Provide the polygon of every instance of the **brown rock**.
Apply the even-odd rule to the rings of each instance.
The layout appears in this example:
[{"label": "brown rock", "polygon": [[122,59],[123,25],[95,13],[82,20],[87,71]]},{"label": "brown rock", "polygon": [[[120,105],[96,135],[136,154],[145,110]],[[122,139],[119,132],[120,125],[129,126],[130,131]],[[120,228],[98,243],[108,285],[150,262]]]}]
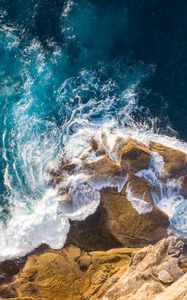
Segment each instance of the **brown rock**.
[{"label": "brown rock", "polygon": [[15,260],[11,259],[13,260],[9,260],[2,262],[0,262],[0,275],[1,275],[0,279],[0,283],[10,280],[12,276],[13,276],[18,273],[21,267],[24,263],[24,259],[23,262],[19,260]]},{"label": "brown rock", "polygon": [[[139,214],[126,197],[125,190],[119,193],[113,188],[106,188],[101,191],[101,202],[95,214],[87,218],[86,220],[81,222],[77,221],[71,222],[71,227],[68,235],[67,244],[71,244],[71,243],[88,251],[97,250],[101,249],[106,250],[115,247],[125,246],[128,247],[138,247],[154,243],[167,236],[167,229],[169,225],[169,221],[167,215],[154,206],[153,207],[151,212],[144,214]],[[145,200],[150,202],[152,204],[150,193],[150,187],[146,186],[142,180],[133,176],[132,179],[132,185],[138,187],[141,181],[143,182],[142,187],[139,192],[140,198],[143,192]],[[135,189],[136,196],[138,194],[138,190]]]},{"label": "brown rock", "polygon": [[[106,250],[116,247],[138,247],[156,243],[160,239],[167,237],[167,230],[169,223],[168,217],[154,206],[151,194],[153,186],[134,174],[140,170],[149,169],[151,151],[155,151],[163,155],[167,176],[176,178],[181,180],[181,192],[186,195],[186,185],[187,157],[185,153],[151,142],[149,147],[132,140],[126,141],[119,139],[120,146],[115,145],[113,152],[117,151],[117,161],[113,161],[107,155],[109,146],[104,135],[102,145],[97,144],[96,140],[92,141],[89,148],[79,160],[83,171],[88,175],[88,180],[101,181],[110,179],[114,183],[124,178],[124,187],[120,193],[116,188],[102,188],[101,193],[101,202],[96,212],[84,221],[72,221],[65,249],[58,251],[54,251],[44,248],[41,253],[36,253],[29,256],[23,269],[19,272],[22,265],[9,262],[0,265],[3,283],[0,289],[0,298],[13,299],[67,300],[71,299],[75,300],[124,299],[151,300],[166,289],[163,295],[167,295],[171,295],[173,283],[177,280],[181,283],[182,293],[174,293],[177,297],[172,299],[182,299],[181,294],[186,300],[185,278],[179,279],[183,273],[178,266],[179,262],[184,272],[187,268],[185,259],[178,259],[182,252],[182,244],[176,237],[170,237],[161,241],[157,244],[141,250],[134,255],[129,267],[128,267],[133,249],[124,248],[107,251],[94,251],[98,250]],[[68,185],[60,185],[64,174],[74,174],[77,164],[70,162],[65,162],[56,170],[51,172],[51,181],[59,190],[59,194],[68,196],[68,201],[72,201]],[[150,210],[138,214],[136,206],[147,204]],[[85,160],[93,149],[99,157],[94,161]],[[133,191],[131,196],[135,198],[134,204],[129,195],[129,190]],[[13,282],[8,283],[13,278]]]},{"label": "brown rock", "polygon": [[187,254],[185,250],[184,252],[185,257],[184,255],[184,257],[180,258],[179,263],[180,267],[185,274],[187,271]]},{"label": "brown rock", "polygon": [[33,254],[29,256],[22,270],[19,274],[14,277],[13,281],[0,287],[0,296],[3,299],[26,300],[84,300],[151,300],[159,300],[163,299],[167,300],[186,299],[187,293],[187,278],[178,266],[183,247],[183,243],[177,237],[170,237],[162,240],[153,246],[148,246],[142,249],[123,248],[106,251],[85,252],[76,247],[70,246],[60,251],[45,250],[40,254]]},{"label": "brown rock", "polygon": [[127,167],[119,164],[119,163],[114,162],[106,156],[101,156],[101,157],[96,160],[97,161],[89,162],[83,162],[83,169],[86,174],[89,174],[91,179],[95,181],[105,180],[112,179],[110,180],[115,180],[119,179],[119,180],[127,175]]},{"label": "brown rock", "polygon": [[155,151],[159,153],[164,159],[165,164],[165,168],[169,174],[170,176],[175,177],[185,176],[187,173],[187,155],[183,152],[179,150],[173,149],[154,142],[150,142],[149,146],[151,151]]},{"label": "brown rock", "polygon": [[153,187],[147,182],[143,179],[135,175],[131,175],[133,174],[129,175],[125,185],[122,190],[121,193],[121,194],[125,195],[127,194],[126,191],[127,185],[132,191],[134,196],[147,202],[153,205],[152,196],[151,194],[152,190]]},{"label": "brown rock", "polygon": [[[66,245],[73,244],[87,251],[100,250],[106,250],[115,247],[125,246],[135,247],[148,245],[150,243],[154,243],[167,236],[167,229],[169,225],[169,221],[167,215],[154,206],[151,194],[152,186],[142,179],[132,174],[143,168],[148,168],[150,161],[150,151],[147,147],[132,140],[128,140],[122,147],[119,152],[119,162],[114,162],[105,155],[102,156],[95,161],[87,162],[83,162],[84,173],[88,174],[95,182],[109,179],[112,183],[117,182],[122,178],[128,178],[121,192],[118,192],[116,188],[103,188],[101,191],[101,202],[96,212],[93,216],[89,216],[85,221],[75,221],[71,222],[71,226]],[[149,209],[143,214],[139,214],[130,201],[129,201],[127,189],[131,189],[134,197],[140,206],[147,202]]]},{"label": "brown rock", "polygon": [[168,218],[165,214],[155,207],[153,207],[152,211],[148,213],[144,214],[140,214],[133,208],[131,203],[127,199],[125,195],[119,193],[113,194],[111,193],[110,189],[104,189],[101,194],[102,195],[101,202],[103,207],[105,211],[107,218],[105,222],[105,227],[122,245],[135,246],[135,247],[139,245],[142,246],[146,245],[150,243],[154,243],[167,235],[167,228],[169,224]]},{"label": "brown rock", "polygon": [[150,158],[150,152],[149,148],[144,145],[132,140],[128,140],[128,141],[123,147],[120,152],[119,156],[119,160],[121,164],[127,164],[130,172],[135,173],[139,171],[140,170],[149,168]]},{"label": "brown rock", "polygon": [[125,272],[129,263],[132,254],[134,250],[122,248],[123,249],[115,249],[105,252],[91,252],[89,253],[82,251],[78,248],[71,246],[61,251],[46,251],[42,254],[38,255],[31,255],[27,260],[23,269],[14,279],[12,283],[5,285],[0,288],[0,296],[5,297],[8,299],[14,298],[16,300],[20,299],[57,300],[83,300],[94,300],[101,299],[108,289],[120,278],[121,274]]}]

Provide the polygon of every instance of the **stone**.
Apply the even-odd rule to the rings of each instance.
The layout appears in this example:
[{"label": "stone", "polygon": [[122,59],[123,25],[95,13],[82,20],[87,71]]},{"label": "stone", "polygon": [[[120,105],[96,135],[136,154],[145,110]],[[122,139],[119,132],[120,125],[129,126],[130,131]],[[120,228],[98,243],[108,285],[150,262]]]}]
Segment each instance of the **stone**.
[{"label": "stone", "polygon": [[[106,250],[115,247],[136,247],[148,245],[150,243],[154,243],[167,236],[167,229],[169,225],[169,221],[168,216],[159,209],[154,206],[151,193],[152,187],[149,183],[133,174],[130,172],[127,177],[123,188],[120,193],[116,188],[104,188],[100,191],[101,199],[100,204],[94,215],[90,216],[84,221],[75,221],[71,222],[71,226],[67,240],[67,244],[73,244],[87,251],[100,250]],[[84,163],[84,169],[92,178],[100,180],[109,178],[114,181],[117,177],[126,176],[126,172],[125,165],[113,162],[108,158],[103,156],[96,161],[97,162]],[[146,157],[142,162],[141,168],[146,167],[148,168],[150,152],[146,148],[141,145],[136,145],[135,142],[130,141],[124,146],[122,148],[123,153],[128,153],[128,149],[133,149],[137,146],[139,153],[143,153]],[[136,209],[129,200],[127,190],[129,187],[132,191],[134,197],[138,198],[138,202],[140,206],[146,202],[148,203],[148,210],[141,214]],[[135,161],[132,169],[137,172],[139,168],[135,168]],[[122,155],[120,159],[124,159]],[[130,158],[128,163],[130,164]]]},{"label": "stone", "polygon": [[183,276],[178,280],[171,285],[166,288],[163,292],[155,296],[154,300],[187,300],[187,274],[186,274]]},{"label": "stone", "polygon": [[159,280],[164,283],[172,283],[173,282],[173,278],[172,277],[168,272],[169,271],[163,270],[161,270],[158,275],[158,280]]},{"label": "stone", "polygon": [[177,150],[155,142],[150,142],[149,145],[151,151],[155,151],[159,153],[164,159],[165,166],[164,164],[164,166],[167,171],[169,175],[169,176],[173,177],[178,178],[187,174],[187,154],[179,150]]},{"label": "stone", "polygon": [[50,299],[59,300],[83,300],[81,299],[92,300],[101,299],[106,292],[120,277],[121,273],[125,272],[129,264],[132,254],[137,249],[128,249],[124,248],[120,249],[114,249],[106,252],[100,251],[87,253],[76,247],[71,246],[59,251],[45,250],[44,253],[30,255],[20,273],[14,277],[13,281],[0,287],[0,296],[10,299],[12,298],[16,300],[20,299],[39,300],[52,300]]},{"label": "stone", "polygon": [[[176,281],[182,277],[183,273],[179,266],[179,254],[182,255],[183,249],[183,243],[177,238],[172,236],[162,240],[153,246],[149,246],[133,254],[132,260],[127,270],[115,284],[108,290],[103,299],[104,300],[111,300],[115,299],[122,300],[126,299],[141,300],[153,300],[157,294],[161,293],[166,287],[168,285]],[[162,299],[171,299],[163,297]]]},{"label": "stone", "polygon": [[135,173],[143,169],[147,169],[149,168],[150,160],[150,152],[149,148],[144,145],[132,140],[128,140],[127,142],[122,148],[120,152],[119,157],[120,164],[124,164],[128,166],[128,170],[133,173]]},{"label": "stone", "polygon": [[154,245],[150,245],[141,249],[126,248],[114,249],[106,251],[96,251],[86,252],[77,247],[71,245],[61,250],[56,250],[44,249],[43,252],[31,254],[27,259],[24,266],[16,276],[10,282],[0,286],[0,295],[1,299],[18,300],[75,300],[133,300],[166,300],[187,299],[187,277],[179,267],[180,259],[184,260],[181,256],[183,252],[183,244],[177,237],[171,236],[160,241]]},{"label": "stone", "polygon": [[[67,244],[73,244],[87,251],[100,250],[106,250],[115,247],[141,247],[151,243],[155,243],[168,235],[167,230],[169,223],[168,216],[160,210],[154,206],[150,212],[143,214],[139,214],[128,199],[124,188],[120,193],[114,188],[106,188],[101,190],[101,202],[95,214],[90,216],[85,221],[75,221],[71,222],[71,225],[67,240]],[[134,176],[126,182],[131,183],[134,188],[135,195],[143,198],[152,205],[152,201],[150,191],[150,187],[140,178]],[[142,188],[140,187],[142,183]]]},{"label": "stone", "polygon": [[[181,193],[186,196],[187,184],[186,176],[187,166],[187,157],[185,153],[154,142],[144,145],[131,139],[125,140],[121,138],[117,139],[109,156],[109,143],[104,135],[100,145],[94,138],[91,142],[89,147],[76,161],[62,161],[57,169],[49,172],[51,176],[50,183],[57,188],[62,201],[71,201],[71,196],[68,184],[61,184],[66,175],[75,175],[77,163],[87,177],[88,181],[93,183],[108,182],[100,191],[100,204],[94,214],[89,216],[83,221],[70,221],[71,225],[66,244],[62,250],[54,251],[45,246],[24,258],[21,264],[13,261],[8,261],[0,265],[0,270],[2,274],[0,290],[1,299],[53,300],[111,300],[115,299],[122,300],[134,300],[187,299],[187,294],[185,284],[187,280],[183,273],[187,268],[186,258],[181,258],[183,243],[176,237],[168,237],[169,220],[167,215],[154,205],[152,197],[153,186],[145,180],[138,177],[137,172],[143,169],[150,169],[151,153],[156,151],[163,157],[166,171],[160,176],[163,183],[169,178],[175,178],[181,185]],[[97,159],[91,160],[87,159],[93,150]],[[115,187],[120,181],[120,188]],[[112,187],[105,187],[111,183]],[[172,298],[174,294],[177,298]]]}]

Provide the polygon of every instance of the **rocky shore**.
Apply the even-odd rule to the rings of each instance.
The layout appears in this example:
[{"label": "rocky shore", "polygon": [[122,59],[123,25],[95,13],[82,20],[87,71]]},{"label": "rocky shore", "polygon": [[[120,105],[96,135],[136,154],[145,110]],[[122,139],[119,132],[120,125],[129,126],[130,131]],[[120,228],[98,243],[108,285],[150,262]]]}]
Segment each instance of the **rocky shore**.
[{"label": "rocky shore", "polygon": [[[70,230],[64,247],[60,250],[53,250],[44,244],[26,257],[3,262],[0,265],[1,284],[0,289],[0,299],[55,300],[118,300],[187,299],[187,261],[185,257],[184,244],[178,237],[172,235],[172,231],[177,234],[177,229],[171,226],[171,217],[159,204],[157,200],[162,198],[163,192],[167,192],[169,182],[175,183],[178,188],[179,195],[185,199],[187,192],[187,155],[181,151],[160,144],[156,142],[151,142],[144,144],[131,139],[126,140],[118,139],[109,154],[108,144],[103,139],[101,144],[94,140],[90,143],[90,147],[78,161],[61,161],[56,170],[50,171],[51,182],[62,198],[61,204],[71,208],[71,190],[69,186],[61,186],[64,176],[77,174],[77,163],[87,176],[89,182],[99,183],[109,181],[111,186],[105,184],[99,189],[100,195],[100,203],[95,212],[82,221],[72,220]],[[89,161],[89,156],[92,151],[96,154],[97,159]],[[115,186],[116,182],[120,182],[125,177],[121,190]],[[155,175],[150,180],[150,174]]]}]

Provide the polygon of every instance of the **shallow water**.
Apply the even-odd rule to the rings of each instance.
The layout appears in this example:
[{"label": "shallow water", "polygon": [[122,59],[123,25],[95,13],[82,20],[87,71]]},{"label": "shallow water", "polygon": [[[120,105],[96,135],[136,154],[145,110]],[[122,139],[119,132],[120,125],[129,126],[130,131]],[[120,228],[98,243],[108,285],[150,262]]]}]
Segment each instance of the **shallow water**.
[{"label": "shallow water", "polygon": [[[42,243],[46,243],[55,248],[62,247],[69,229],[68,212],[58,214],[58,198],[56,193],[48,184],[46,169],[53,164],[56,157],[63,151],[71,158],[75,157],[86,147],[88,137],[101,129],[129,134],[143,141],[153,138],[181,149],[186,149],[186,144],[174,138],[187,140],[186,73],[186,18],[184,14],[187,5],[185,0],[177,4],[173,1],[147,1],[81,1],[54,1],[0,0],[0,68],[1,84],[0,93],[1,101],[0,138],[1,155],[0,164],[0,218],[1,222],[0,245],[0,260],[9,257],[23,255]],[[90,208],[93,212],[100,201],[96,195],[95,204]],[[86,217],[87,208],[80,212],[79,218]]]}]

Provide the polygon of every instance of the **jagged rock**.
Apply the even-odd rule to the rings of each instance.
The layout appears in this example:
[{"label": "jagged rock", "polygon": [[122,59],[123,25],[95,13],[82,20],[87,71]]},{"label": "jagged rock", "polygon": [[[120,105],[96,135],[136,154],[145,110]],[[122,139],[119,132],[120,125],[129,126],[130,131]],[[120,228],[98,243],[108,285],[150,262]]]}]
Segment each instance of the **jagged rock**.
[{"label": "jagged rock", "polygon": [[102,191],[102,204],[106,214],[107,218],[105,222],[105,228],[123,245],[135,246],[140,245],[142,246],[147,244],[156,242],[167,235],[167,228],[169,224],[168,217],[158,209],[153,206],[152,210],[144,214],[139,214],[128,199],[126,195],[120,193],[116,194],[112,194],[109,188]]},{"label": "jagged rock", "polygon": [[[178,267],[179,258],[182,253],[183,249],[183,243],[177,238],[172,236],[165,239],[159,242],[154,246],[149,246],[135,253],[133,257],[130,265],[128,269],[122,276],[117,283],[112,286],[108,291],[102,300],[111,300],[115,299],[122,300],[128,299],[131,300],[153,300],[155,296],[164,290],[166,286],[173,282],[177,281],[183,274],[182,270]],[[158,299],[171,299],[163,297]]]},{"label": "jagged rock", "polygon": [[[186,154],[152,142],[147,146],[132,140],[118,139],[109,154],[109,146],[104,136],[100,146],[96,140],[92,141],[89,148],[76,160],[72,162],[62,162],[57,169],[51,171],[51,182],[58,190],[62,201],[71,201],[71,197],[68,184],[61,184],[67,176],[76,174],[78,165],[87,177],[88,181],[97,184],[104,181],[106,186],[100,190],[101,201],[95,213],[82,221],[72,221],[65,248],[60,251],[53,251],[44,247],[40,252],[29,255],[22,270],[22,263],[15,267],[14,262],[4,264],[4,270],[0,292],[0,297],[8,299],[47,300],[98,300],[102,299],[131,300],[159,300],[168,298],[154,298],[164,294],[171,295],[173,285],[177,285],[177,281],[181,282],[182,292],[175,292],[176,298],[167,299],[181,299],[182,294],[186,300],[185,275],[180,279],[183,273],[178,265],[180,256],[182,252],[182,242],[174,237],[168,237],[152,247],[151,245],[141,250],[123,248],[119,247],[142,247],[149,244],[154,244],[161,239],[168,236],[167,229],[169,225],[168,216],[155,206],[152,196],[153,187],[151,183],[139,177],[137,172],[143,169],[150,169],[151,153],[156,151],[163,156],[166,171],[160,179],[164,182],[171,177],[180,181],[182,194],[186,195],[186,178],[187,164]],[[179,261],[184,272],[187,268],[185,259]],[[91,160],[87,159],[93,150],[97,159]],[[119,181],[122,188],[106,187],[108,185],[115,186]],[[135,253],[131,261],[131,256],[134,251]],[[12,268],[10,273],[8,267]],[[119,248],[108,251],[112,248]]]},{"label": "jagged rock", "polygon": [[187,274],[181,277],[181,278],[171,285],[164,290],[165,291],[155,297],[154,300],[186,300],[187,298]]},{"label": "jagged rock", "polygon": [[[94,183],[96,188],[100,189],[101,199],[100,204],[96,212],[93,216],[89,216],[85,221],[75,221],[71,222],[71,228],[68,236],[67,243],[76,245],[88,251],[101,249],[105,250],[113,247],[128,246],[138,247],[153,243],[167,236],[167,229],[169,225],[169,221],[167,215],[156,208],[152,197],[153,193],[160,197],[160,191],[158,186],[151,186],[151,183],[140,178],[136,175],[138,171],[149,169],[152,158],[152,153],[157,152],[163,157],[165,171],[160,178],[164,185],[168,178],[172,177],[179,179],[181,186],[181,193],[185,194],[186,188],[186,181],[184,176],[187,170],[187,155],[179,150],[172,149],[155,142],[150,142],[148,146],[131,139],[126,140],[120,137],[114,142],[112,149],[110,149],[109,142],[110,136],[107,138],[103,133],[101,140],[91,140],[89,148],[84,151],[77,161],[78,166],[87,177],[88,182]],[[60,180],[64,179],[63,172],[72,174],[77,173],[76,160],[59,167],[56,173],[52,173],[52,182],[57,185],[62,201],[71,201],[71,197],[68,186],[60,185]],[[104,187],[109,186],[118,186],[118,188],[102,188],[102,183]],[[119,184],[124,188],[119,192]],[[91,157],[97,157],[94,159],[90,159],[90,153],[92,153]]]},{"label": "jagged rock", "polygon": [[[168,217],[158,209],[154,208],[151,213],[144,215],[139,215],[124,196],[118,196],[118,199],[115,199],[115,195],[110,196],[110,200],[113,196],[115,203],[111,204],[106,192],[103,197],[103,202],[100,206],[97,213],[92,216],[90,216],[84,221],[75,221],[71,222],[71,228],[67,240],[67,244],[73,243],[75,245],[87,250],[110,249],[111,247],[134,246],[143,246],[148,244],[157,242],[161,238],[167,235],[167,228],[169,224]],[[121,215],[119,217],[119,210],[121,211]],[[123,202],[121,206],[121,201]]]}]

